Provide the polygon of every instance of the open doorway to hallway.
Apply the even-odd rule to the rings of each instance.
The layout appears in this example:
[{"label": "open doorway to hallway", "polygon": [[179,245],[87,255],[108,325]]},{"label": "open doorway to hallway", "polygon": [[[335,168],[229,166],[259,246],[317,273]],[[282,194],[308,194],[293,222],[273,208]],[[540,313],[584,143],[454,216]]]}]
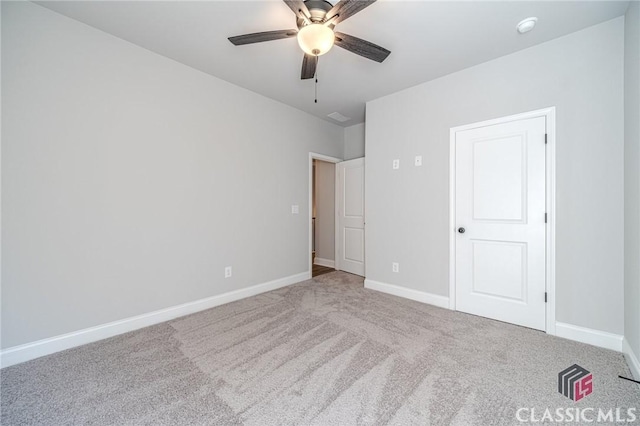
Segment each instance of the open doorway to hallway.
[{"label": "open doorway to hallway", "polygon": [[312,163],[312,238],[311,251],[312,277],[327,273],[335,270],[335,172],[335,163],[313,158]]}]

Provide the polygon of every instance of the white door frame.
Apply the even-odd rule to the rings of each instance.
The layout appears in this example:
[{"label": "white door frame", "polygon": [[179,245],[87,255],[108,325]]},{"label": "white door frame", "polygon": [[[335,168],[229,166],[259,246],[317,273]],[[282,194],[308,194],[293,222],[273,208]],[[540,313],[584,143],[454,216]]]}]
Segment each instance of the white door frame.
[{"label": "white door frame", "polygon": [[[313,249],[312,242],[313,244],[313,238],[312,234],[313,230],[312,226],[313,204],[313,160],[319,160],[334,164],[344,161],[338,158],[324,155],[319,153],[309,152],[309,162],[308,207],[308,238],[309,246],[308,253],[308,260],[309,270],[308,268],[309,279],[312,275],[312,269],[313,267],[311,254]],[[336,184],[334,181],[334,197],[336,192]]]},{"label": "white door frame", "polygon": [[546,211],[547,215],[546,238],[546,290],[547,294],[546,315],[546,334],[556,335],[555,284],[555,183],[556,174],[555,141],[556,137],[555,128],[555,106],[542,109],[486,121],[450,128],[450,175],[449,179],[450,215],[450,226],[449,281],[450,285],[449,302],[449,309],[456,310],[455,298],[456,292],[456,221],[456,205],[455,200],[456,190],[456,161],[455,138],[457,132],[471,129],[538,117],[546,117],[547,141],[545,157],[546,169]]}]

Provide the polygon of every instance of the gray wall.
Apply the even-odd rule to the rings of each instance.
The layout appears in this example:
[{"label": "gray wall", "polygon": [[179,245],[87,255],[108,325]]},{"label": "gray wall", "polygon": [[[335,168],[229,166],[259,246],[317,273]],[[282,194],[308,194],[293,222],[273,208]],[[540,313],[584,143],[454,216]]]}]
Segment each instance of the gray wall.
[{"label": "gray wall", "polygon": [[[2,349],[308,271],[308,153],[312,151],[336,157],[343,155],[343,129],[155,54],[28,2],[2,2],[2,254]],[[223,279],[223,269],[232,264],[233,278]],[[291,215],[291,204],[300,205],[300,215]]]},{"label": "gray wall", "polygon": [[364,157],[365,155],[365,123],[361,123],[344,128],[344,159],[347,160]]},{"label": "gray wall", "polygon": [[625,68],[624,72],[625,138],[625,255],[625,336],[636,356],[640,359],[640,2],[631,2],[625,18]]},{"label": "gray wall", "polygon": [[[368,103],[366,126],[366,209],[367,213],[366,244],[367,279],[448,297],[449,236],[449,131],[452,127],[552,106],[557,106],[557,321],[619,334],[623,332],[623,120],[623,17],[572,34],[444,77]],[[412,164],[414,155],[423,155],[423,166],[415,168]],[[394,171],[391,166],[394,158],[401,159],[401,170]],[[400,262],[400,273],[392,273],[391,264]]]},{"label": "gray wall", "polygon": [[320,258],[328,260],[335,260],[335,173],[335,164],[316,160],[315,174],[316,218],[315,222],[316,248],[316,258]]}]

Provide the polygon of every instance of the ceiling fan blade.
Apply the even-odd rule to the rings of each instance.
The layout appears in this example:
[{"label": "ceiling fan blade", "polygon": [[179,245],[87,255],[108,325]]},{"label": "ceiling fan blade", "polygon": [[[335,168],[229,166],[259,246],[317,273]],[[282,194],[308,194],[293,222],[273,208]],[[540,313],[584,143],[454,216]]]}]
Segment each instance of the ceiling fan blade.
[{"label": "ceiling fan blade", "polygon": [[247,34],[237,36],[229,37],[228,40],[236,46],[280,39],[296,36],[297,31],[292,29],[290,30],[283,30],[271,31]]},{"label": "ceiling fan blade", "polygon": [[335,32],[335,45],[364,57],[380,63],[384,61],[391,52],[386,49],[365,40],[346,34],[338,32]]},{"label": "ceiling fan blade", "polygon": [[316,69],[317,61],[317,57],[312,55],[304,54],[302,65],[301,76],[302,80],[306,79],[310,79],[314,77]]},{"label": "ceiling fan blade", "polygon": [[333,23],[336,24],[343,21],[359,12],[368,6],[374,3],[377,0],[341,0],[326,14],[327,18],[330,19],[336,15],[340,15],[334,19]]},{"label": "ceiling fan blade", "polygon": [[307,7],[302,0],[283,0],[291,10],[295,13],[298,18],[302,19],[308,23],[309,21],[310,13]]}]

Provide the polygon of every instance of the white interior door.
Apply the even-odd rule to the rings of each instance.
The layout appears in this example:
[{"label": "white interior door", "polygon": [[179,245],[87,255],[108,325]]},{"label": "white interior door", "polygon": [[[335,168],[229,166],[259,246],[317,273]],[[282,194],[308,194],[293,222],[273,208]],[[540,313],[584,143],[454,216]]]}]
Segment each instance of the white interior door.
[{"label": "white interior door", "polygon": [[365,274],[364,251],[364,158],[341,162],[336,165],[336,204],[337,212],[336,235],[336,269],[341,270],[362,276]]},{"label": "white interior door", "polygon": [[545,331],[545,142],[546,122],[544,116],[455,132],[455,213],[456,227],[455,250],[455,301],[457,310]]}]

